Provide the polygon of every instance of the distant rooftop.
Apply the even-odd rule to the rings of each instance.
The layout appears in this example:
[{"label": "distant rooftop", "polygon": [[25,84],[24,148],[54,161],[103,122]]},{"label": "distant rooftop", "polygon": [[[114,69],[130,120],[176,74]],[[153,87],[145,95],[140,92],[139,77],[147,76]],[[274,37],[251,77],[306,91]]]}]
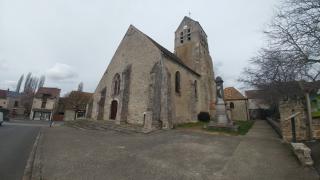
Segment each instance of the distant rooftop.
[{"label": "distant rooftop", "polygon": [[47,94],[50,95],[50,98],[58,98],[60,96],[60,92],[61,90],[57,88],[46,87],[42,87],[37,90],[39,91],[37,91],[35,96],[39,98],[41,98],[43,94]]},{"label": "distant rooftop", "polygon": [[224,91],[224,99],[227,100],[243,100],[248,99],[242,95],[236,88],[232,87],[227,87],[229,88],[225,88]]}]

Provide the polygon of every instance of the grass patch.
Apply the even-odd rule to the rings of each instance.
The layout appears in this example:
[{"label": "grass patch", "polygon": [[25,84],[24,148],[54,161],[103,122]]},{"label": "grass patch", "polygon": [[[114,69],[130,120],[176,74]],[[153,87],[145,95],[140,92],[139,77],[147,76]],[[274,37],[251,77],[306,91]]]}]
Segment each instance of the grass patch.
[{"label": "grass patch", "polygon": [[182,124],[176,125],[176,128],[195,129],[203,131],[214,132],[231,135],[245,135],[252,127],[254,123],[254,121],[235,121],[235,125],[239,126],[238,127],[238,131],[233,131],[229,129],[217,128],[206,128],[208,123],[199,121],[197,122],[186,123]]},{"label": "grass patch", "polygon": [[176,128],[204,128],[202,127],[208,123],[199,121],[197,122],[193,122],[180,124],[176,125]]},{"label": "grass patch", "polygon": [[243,135],[247,134],[247,133],[252,127],[254,123],[254,121],[235,121],[235,124],[239,126],[238,129],[238,134]]}]

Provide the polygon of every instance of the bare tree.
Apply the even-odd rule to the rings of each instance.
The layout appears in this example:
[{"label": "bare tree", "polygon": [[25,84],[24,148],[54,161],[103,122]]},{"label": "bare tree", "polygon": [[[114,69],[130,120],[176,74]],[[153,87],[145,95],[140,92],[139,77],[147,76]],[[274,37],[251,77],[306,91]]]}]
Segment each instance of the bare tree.
[{"label": "bare tree", "polygon": [[83,82],[80,82],[78,86],[78,91],[83,92],[83,86],[84,86]]},{"label": "bare tree", "polygon": [[17,84],[16,91],[17,92],[18,92],[19,94],[20,90],[24,77],[24,75],[21,75]]},{"label": "bare tree", "polygon": [[285,0],[279,12],[275,17],[270,26],[265,32],[269,38],[272,49],[276,49],[283,52],[291,54],[291,58],[297,63],[308,64],[316,63],[320,63],[320,0]]},{"label": "bare tree", "polygon": [[287,82],[304,80],[307,81],[316,81],[320,79],[320,0],[284,0],[282,5],[269,27],[265,32],[268,39],[268,43],[266,47],[261,50],[258,55],[251,60],[251,66],[245,69],[243,74],[244,76],[239,80],[251,86],[259,88],[264,88]]},{"label": "bare tree", "polygon": [[73,110],[75,113],[74,119],[76,119],[76,114],[81,111],[85,111],[86,109],[86,107],[89,102],[91,98],[91,97],[90,93],[86,93],[77,91],[73,91],[68,93],[65,95],[65,101],[66,109],[71,110]]},{"label": "bare tree", "polygon": [[45,78],[46,79],[44,75],[43,74],[40,78],[38,86],[38,89],[44,86],[45,82]]},{"label": "bare tree", "polygon": [[39,80],[40,79],[36,77],[32,77],[30,83],[30,88],[31,92],[35,93],[37,89]]},{"label": "bare tree", "polygon": [[31,78],[32,73],[30,72],[29,72],[26,77],[26,78],[24,86],[24,91],[25,93],[29,91],[29,86]]},{"label": "bare tree", "polygon": [[37,89],[39,82],[39,78],[37,77],[32,76],[32,74],[33,73],[29,72],[26,78],[25,84],[24,87],[24,93],[35,93],[35,92]]}]

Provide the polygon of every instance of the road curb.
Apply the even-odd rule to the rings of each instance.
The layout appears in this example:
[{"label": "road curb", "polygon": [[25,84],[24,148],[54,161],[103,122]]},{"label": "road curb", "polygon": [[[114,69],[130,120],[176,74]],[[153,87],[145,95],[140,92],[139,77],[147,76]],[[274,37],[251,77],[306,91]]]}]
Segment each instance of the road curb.
[{"label": "road curb", "polygon": [[35,141],[33,145],[33,147],[29,155],[27,163],[25,167],[24,174],[22,180],[29,180],[33,179],[33,174],[35,162],[36,155],[37,153],[39,140],[42,134],[42,127],[39,131]]}]

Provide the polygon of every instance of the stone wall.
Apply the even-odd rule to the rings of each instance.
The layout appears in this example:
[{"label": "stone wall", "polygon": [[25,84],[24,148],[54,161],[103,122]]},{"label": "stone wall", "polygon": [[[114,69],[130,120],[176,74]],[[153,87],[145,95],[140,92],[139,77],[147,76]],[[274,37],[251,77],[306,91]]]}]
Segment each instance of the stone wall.
[{"label": "stone wall", "polygon": [[[201,75],[201,79],[197,82],[200,91],[198,96],[199,104],[200,111],[205,112],[209,112],[213,117],[215,112],[214,106],[216,98],[215,99],[216,93],[215,80],[213,68],[213,62],[209,51],[206,34],[198,22],[191,19],[187,17],[185,17],[179,26],[175,34],[175,53],[183,62],[194,70]],[[180,36],[182,32],[183,36]],[[209,106],[207,105],[210,101]],[[183,42],[180,41],[183,40]]]},{"label": "stone wall", "polygon": [[249,120],[249,116],[247,107],[248,105],[248,104],[247,100],[229,100],[225,102],[229,105],[227,106],[230,107],[230,103],[233,103],[234,105],[234,109],[230,108],[230,115],[232,120],[244,121]]},{"label": "stone wall", "polygon": [[296,136],[297,140],[307,140],[308,138],[307,116],[306,110],[304,105],[303,102],[299,101],[287,100],[289,101],[281,101],[280,104],[279,108],[280,114],[280,126],[283,138],[285,141],[290,142],[292,139],[292,128],[290,116],[295,113],[300,112],[300,114],[295,118]]},{"label": "stone wall", "polygon": [[[291,121],[288,117],[293,114],[292,110],[294,110],[294,113],[298,112],[302,113],[297,116],[295,120],[296,128],[296,134],[297,140],[309,140],[310,137],[307,113],[307,110],[304,101],[298,100],[296,101],[290,100],[288,101],[282,101],[279,108],[280,114],[280,122],[282,135],[284,140],[289,142],[292,138]],[[313,139],[320,139],[320,119],[312,119],[312,124],[311,126]]]},{"label": "stone wall", "polygon": [[[197,61],[202,62],[199,67],[201,71],[201,76],[173,60],[156,45],[145,35],[134,27],[130,26],[113,57],[107,69],[99,83],[93,96],[92,110],[91,117],[95,120],[109,120],[111,104],[112,101],[117,101],[118,105],[115,123],[128,123],[138,125],[144,125],[146,120],[152,120],[148,124],[149,128],[151,123],[153,127],[171,128],[175,124],[197,121],[197,114],[202,111],[212,113],[213,111],[210,105],[213,103],[215,98],[213,77],[212,61],[208,53],[204,54],[198,53],[197,57]],[[120,75],[121,82],[119,95],[113,95],[113,79],[116,74]],[[175,74],[178,70],[181,75],[181,93],[175,93]],[[99,103],[103,100],[104,105],[103,112],[103,118],[98,118],[99,110]],[[101,93],[106,89],[106,97],[101,98]],[[195,87],[197,87],[197,91],[195,94]]]},{"label": "stone wall", "polygon": [[63,120],[66,121],[71,121],[75,119],[75,111],[73,110],[66,110],[65,109],[64,116]]},{"label": "stone wall", "polygon": [[[161,58],[161,54],[158,48],[142,33],[134,27],[130,26],[126,34],[121,42],[99,84],[93,96],[92,113],[92,118],[97,120],[98,112],[98,103],[100,99],[100,93],[102,89],[106,88],[106,94],[104,110],[103,120],[109,120],[111,103],[115,99],[118,103],[118,109],[116,118],[116,122],[120,123],[125,121],[132,124],[143,125],[145,117],[145,112],[147,112],[147,107],[149,99],[149,94],[148,96],[150,82],[151,80],[150,73],[155,63],[159,62]],[[120,93],[117,97],[112,95],[112,82],[113,78],[116,73],[121,74],[121,80]]]},{"label": "stone wall", "polygon": [[[172,61],[166,58],[165,65],[167,70],[170,74],[170,85],[171,89],[170,98],[172,104],[173,124],[177,124],[189,122],[197,122],[197,114],[201,111],[200,106],[202,102],[206,108],[204,111],[209,113],[209,101],[206,102],[201,98],[203,93],[208,93],[203,90],[199,84],[201,80],[200,77],[185,69],[179,65]],[[178,70],[180,73],[180,85],[181,89],[179,94],[175,90],[175,74]],[[197,95],[195,95],[195,81],[197,81]]]},{"label": "stone wall", "polygon": [[40,98],[34,98],[32,106],[32,109],[42,109],[53,110],[56,102],[56,99],[47,99],[47,102],[45,108],[41,108],[42,103],[42,99]]},{"label": "stone wall", "polygon": [[312,130],[313,128],[313,137],[316,139],[320,139],[320,119],[313,119],[312,124],[313,122]]}]

